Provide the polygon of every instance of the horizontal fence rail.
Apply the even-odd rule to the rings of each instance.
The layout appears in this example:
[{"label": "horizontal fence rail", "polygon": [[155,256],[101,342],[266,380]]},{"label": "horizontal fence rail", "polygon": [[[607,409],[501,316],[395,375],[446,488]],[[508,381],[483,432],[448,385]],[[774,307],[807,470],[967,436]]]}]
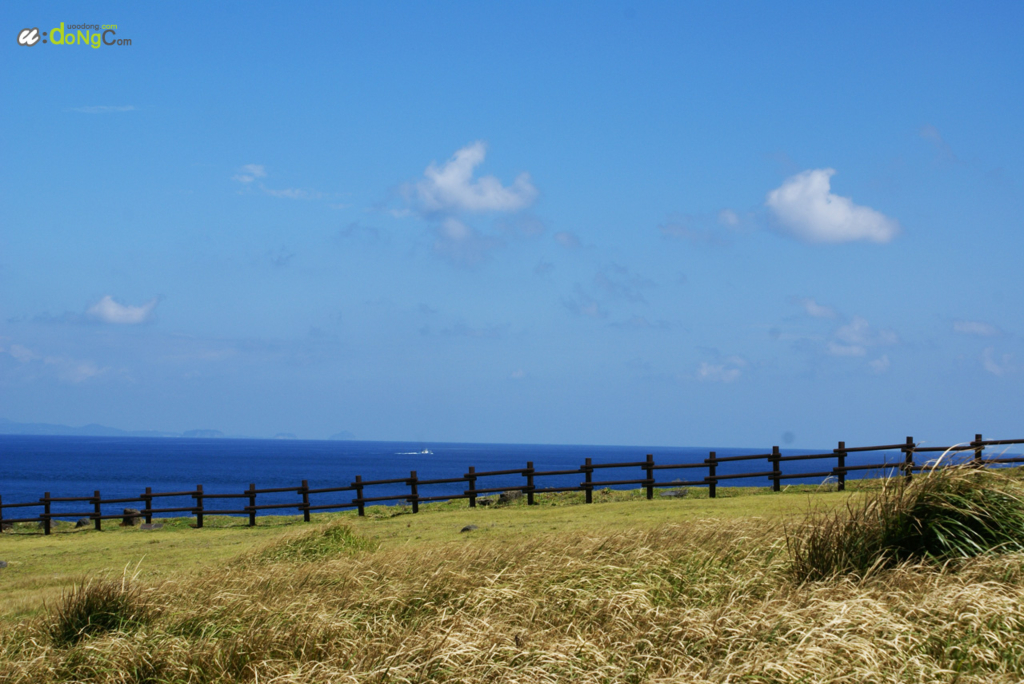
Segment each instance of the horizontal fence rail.
[{"label": "horizontal fence rail", "polygon": [[[980,467],[1002,466],[1024,462],[1024,456],[983,456],[986,448],[1024,444],[1024,439],[984,440],[979,433],[972,442],[946,447],[918,446],[910,436],[903,443],[873,446],[849,447],[842,440],[832,452],[784,455],[777,445],[770,452],[718,458],[713,450],[702,463],[656,463],[652,454],[639,461],[616,463],[593,463],[590,457],[576,469],[536,471],[532,461],[523,468],[477,472],[471,465],[461,477],[420,480],[415,470],[406,478],[364,480],[358,474],[349,485],[311,488],[304,479],[298,487],[257,488],[255,484],[238,493],[207,493],[200,484],[193,490],[154,493],[150,487],[137,497],[103,499],[98,489],[89,497],[51,497],[48,491],[36,502],[0,503],[0,531],[15,523],[39,523],[45,534],[50,534],[53,520],[72,518],[87,519],[100,531],[104,520],[142,518],[151,525],[154,514],[186,513],[195,517],[197,529],[203,527],[205,515],[248,515],[248,524],[254,527],[259,510],[290,510],[301,512],[306,523],[313,511],[356,509],[362,517],[367,504],[406,503],[417,513],[420,503],[466,499],[470,508],[477,506],[479,497],[514,490],[526,496],[528,505],[536,505],[535,494],[571,491],[583,491],[586,503],[592,503],[594,488],[636,485],[646,490],[646,499],[652,499],[656,488],[707,486],[709,497],[715,498],[719,481],[766,477],[773,491],[780,491],[783,479],[835,478],[838,491],[844,491],[847,473],[872,470],[908,478],[923,469],[953,464],[916,463],[914,455],[972,453],[967,463]],[[901,451],[900,460],[848,465],[847,458],[852,454]],[[783,472],[784,463],[834,459],[834,467],[812,472]],[[706,469],[707,475],[686,480],[658,481],[656,472]],[[606,469],[639,469],[641,477],[618,479],[595,479],[595,474]],[[720,463],[761,462],[755,471],[719,474]],[[538,486],[538,479],[582,475],[579,485]],[[367,496],[367,488],[401,484],[409,488],[409,493]],[[292,494],[297,498],[294,502],[257,504],[260,494]],[[466,483],[463,493],[430,494],[430,486]],[[522,476],[522,485],[487,486],[486,478]],[[133,512],[105,513],[102,506],[131,503],[142,505]],[[72,512],[51,510],[53,504],[82,504],[83,511]],[[337,494],[354,493],[346,502],[337,500]],[[34,515],[21,515],[16,511],[35,508]],[[323,495],[336,495],[332,501],[326,501]],[[164,505],[164,499],[176,500]],[[15,512],[10,518],[4,511]]]}]

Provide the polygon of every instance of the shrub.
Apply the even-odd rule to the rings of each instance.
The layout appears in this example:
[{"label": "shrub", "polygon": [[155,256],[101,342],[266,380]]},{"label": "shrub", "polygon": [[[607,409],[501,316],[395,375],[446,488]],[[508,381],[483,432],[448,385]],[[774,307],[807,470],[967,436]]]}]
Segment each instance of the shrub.
[{"label": "shrub", "polygon": [[153,616],[153,610],[142,593],[129,577],[125,576],[119,580],[105,579],[91,579],[83,580],[64,592],[50,614],[48,632],[56,645],[61,646],[74,644],[87,636],[100,633],[130,631],[147,622]]},{"label": "shrub", "polygon": [[890,567],[904,561],[937,560],[974,556],[993,551],[1024,551],[1024,490],[1018,480],[998,471],[980,470],[966,464],[930,469],[909,481],[902,478],[888,480],[880,490],[865,497],[859,502],[825,514],[811,514],[799,531],[786,536],[792,561],[791,573],[799,581],[815,581],[841,574],[865,575],[878,568]]}]

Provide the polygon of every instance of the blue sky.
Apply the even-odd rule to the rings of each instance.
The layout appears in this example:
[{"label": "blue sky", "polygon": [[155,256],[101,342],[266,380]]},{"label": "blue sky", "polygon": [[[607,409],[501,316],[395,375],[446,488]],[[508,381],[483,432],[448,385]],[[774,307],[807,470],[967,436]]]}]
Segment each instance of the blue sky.
[{"label": "blue sky", "polygon": [[[239,435],[323,438],[346,429],[361,439],[807,447],[914,437],[935,443],[985,435],[1020,438],[1024,377],[1024,303],[1021,296],[1024,51],[1021,4],[757,3],[210,3],[5,3],[0,114],[0,416],[13,420],[178,431],[208,427]],[[61,24],[117,24],[116,35],[132,45],[18,45],[21,29],[51,30]]]}]

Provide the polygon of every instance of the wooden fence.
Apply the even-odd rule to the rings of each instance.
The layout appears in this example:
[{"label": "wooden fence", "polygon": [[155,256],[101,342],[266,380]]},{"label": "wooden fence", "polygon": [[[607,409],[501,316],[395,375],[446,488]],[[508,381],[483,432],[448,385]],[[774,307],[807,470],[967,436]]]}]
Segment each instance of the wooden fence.
[{"label": "wooden fence", "polygon": [[[717,484],[723,480],[766,477],[775,491],[780,491],[782,480],[808,478],[835,478],[840,491],[845,489],[846,474],[856,471],[882,470],[884,474],[899,473],[906,477],[929,466],[915,463],[915,455],[950,452],[955,453],[974,452],[969,463],[982,467],[1024,462],[1024,457],[983,457],[986,447],[1024,444],[1024,439],[1004,440],[985,440],[978,433],[972,442],[950,447],[918,446],[910,436],[904,443],[875,446],[849,447],[842,440],[832,452],[784,456],[777,445],[768,453],[722,457],[711,451],[708,458],[698,463],[656,463],[652,454],[636,462],[594,464],[589,457],[580,468],[558,470],[536,471],[531,461],[523,468],[477,472],[471,465],[461,478],[419,479],[415,470],[406,478],[365,480],[359,475],[347,486],[311,488],[304,479],[299,487],[257,488],[254,483],[241,493],[205,493],[201,484],[193,491],[155,492],[149,487],[138,497],[103,499],[98,490],[90,497],[51,497],[49,492],[36,502],[3,504],[0,497],[0,529],[10,523],[41,523],[45,534],[51,534],[51,521],[63,518],[88,518],[99,531],[103,520],[128,518],[125,513],[103,513],[103,505],[135,503],[143,505],[138,515],[150,523],[154,514],[186,513],[196,517],[196,528],[202,528],[205,515],[247,515],[249,526],[255,526],[258,511],[277,509],[299,510],[308,523],[311,512],[355,508],[364,516],[366,504],[405,501],[417,514],[421,502],[467,499],[470,507],[475,507],[479,496],[508,491],[519,491],[526,495],[528,505],[535,505],[535,494],[554,492],[583,491],[587,503],[592,503],[594,488],[630,485],[638,485],[646,489],[646,499],[652,499],[655,487],[707,486],[709,497],[715,498]],[[846,459],[851,454],[898,450],[902,453],[901,461],[848,465]],[[832,459],[836,463],[831,469],[814,472],[784,472],[783,465],[790,462]],[[765,461],[770,469],[751,472],[717,474],[719,464],[741,461]],[[655,477],[658,472],[706,468],[708,474],[701,479],[660,481]],[[595,473],[603,469],[641,469],[643,477],[611,480],[594,480]],[[464,482],[469,486],[460,494],[422,496],[419,488]],[[524,480],[522,485],[492,487],[478,486],[478,480],[519,474]],[[575,486],[538,486],[538,479],[582,474],[584,480]],[[409,493],[383,496],[366,496],[367,488],[398,484],[409,486]],[[272,493],[295,493],[298,501],[257,505],[257,496]],[[91,510],[76,512],[53,512],[51,504],[70,502],[91,505]],[[339,493],[355,493],[349,501],[313,504],[311,497]],[[37,516],[4,518],[4,509],[42,508]],[[161,499],[189,497],[194,500],[190,506],[159,506]],[[217,500],[241,501],[246,505],[223,508],[207,508],[207,502]]]}]

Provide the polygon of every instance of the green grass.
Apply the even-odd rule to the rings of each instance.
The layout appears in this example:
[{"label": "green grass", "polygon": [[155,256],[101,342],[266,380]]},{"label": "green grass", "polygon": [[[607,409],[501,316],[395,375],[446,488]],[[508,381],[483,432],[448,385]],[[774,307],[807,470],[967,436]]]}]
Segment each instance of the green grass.
[{"label": "green grass", "polygon": [[[704,489],[690,489],[686,498],[660,497],[647,501],[643,490],[596,490],[593,505],[585,505],[583,493],[573,492],[537,496],[538,506],[527,507],[525,497],[507,505],[470,508],[465,500],[424,504],[415,516],[408,506],[367,506],[365,518],[352,511],[312,515],[313,524],[342,521],[369,544],[387,547],[467,541],[468,534],[458,533],[467,524],[479,526],[473,536],[508,540],[555,531],[623,530],[685,520],[711,519],[795,519],[803,516],[810,499],[826,507],[836,506],[861,489],[876,487],[876,483],[851,484],[851,492],[837,493],[827,487],[793,486],[773,494],[769,488],[719,487],[717,499],[709,500]],[[0,558],[10,565],[0,572],[0,620],[40,614],[43,601],[53,604],[67,585],[84,577],[119,576],[126,566],[138,567],[139,581],[150,582],[213,571],[262,546],[309,529],[300,516],[267,516],[258,516],[256,527],[248,527],[246,517],[206,516],[203,529],[193,529],[194,518],[161,518],[162,528],[153,531],[107,523],[100,533],[91,528],[75,529],[73,523],[59,522],[48,537],[35,525],[23,524],[0,536]]]}]

